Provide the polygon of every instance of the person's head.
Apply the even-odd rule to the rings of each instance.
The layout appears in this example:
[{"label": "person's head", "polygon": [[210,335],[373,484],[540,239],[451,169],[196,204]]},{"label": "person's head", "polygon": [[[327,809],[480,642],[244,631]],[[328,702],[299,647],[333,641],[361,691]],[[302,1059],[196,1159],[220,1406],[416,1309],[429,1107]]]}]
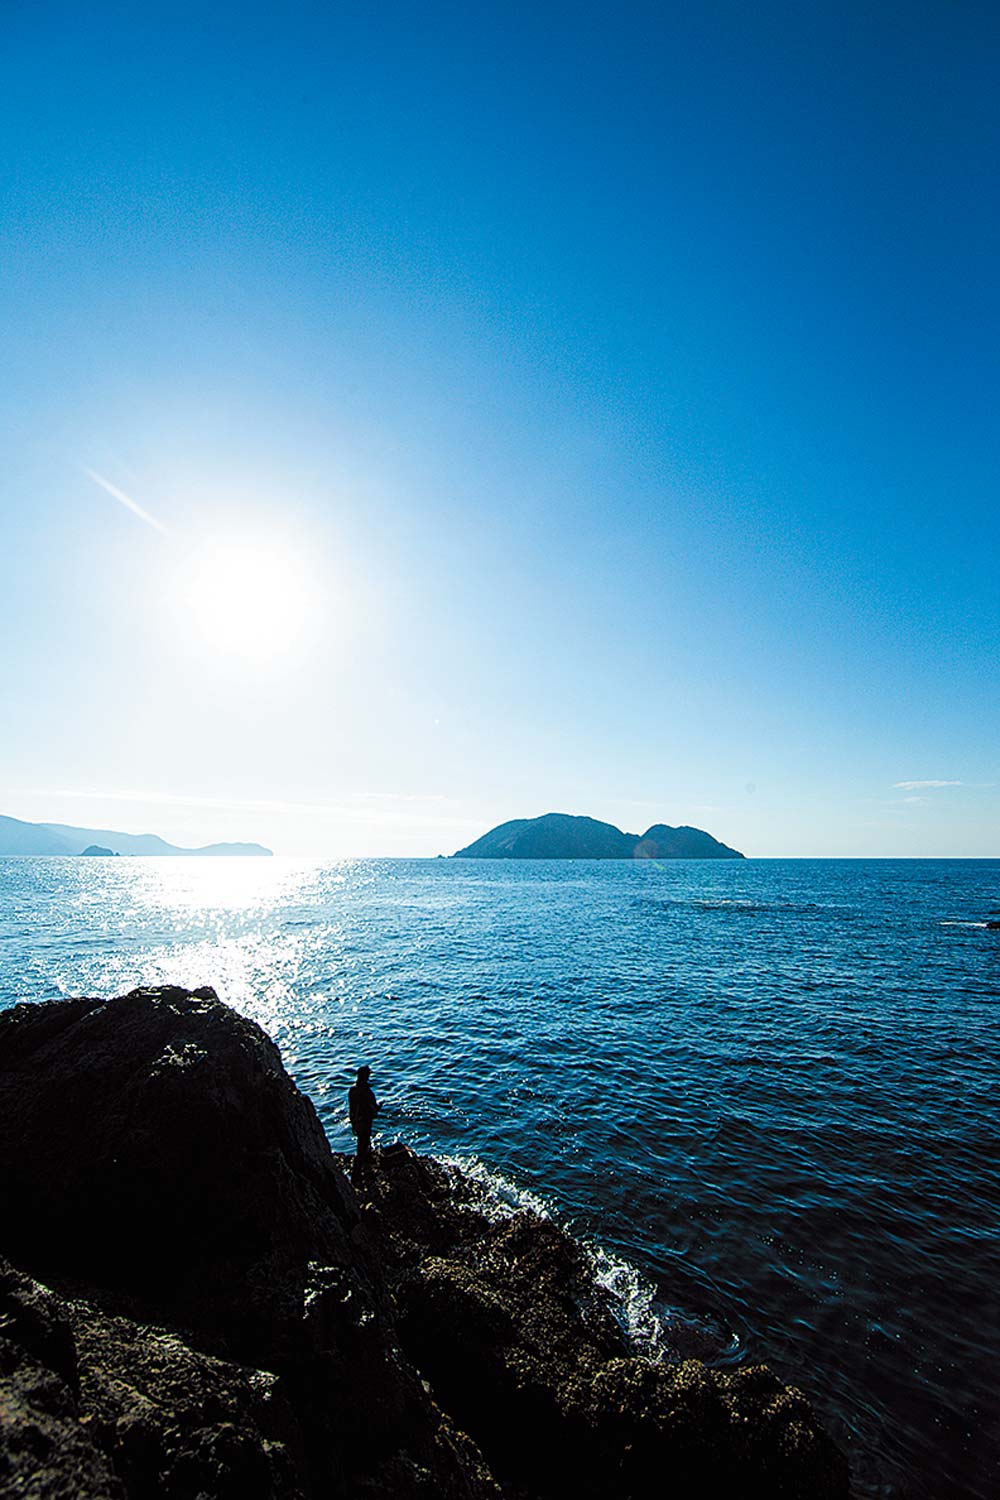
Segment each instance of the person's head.
[{"label": "person's head", "polygon": [[357,1069],[357,1081],[360,1083],[367,1083],[371,1075],[371,1069],[366,1064]]}]

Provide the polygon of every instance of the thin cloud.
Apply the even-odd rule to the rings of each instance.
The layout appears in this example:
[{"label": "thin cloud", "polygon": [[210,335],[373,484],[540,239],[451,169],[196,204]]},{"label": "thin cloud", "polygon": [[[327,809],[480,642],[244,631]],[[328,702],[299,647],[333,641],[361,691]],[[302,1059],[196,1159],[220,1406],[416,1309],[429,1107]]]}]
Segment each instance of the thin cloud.
[{"label": "thin cloud", "polygon": [[124,789],[66,788],[29,788],[20,795],[36,798],[103,801],[185,808],[287,815],[302,814],[332,818],[345,822],[399,824],[409,827],[436,827],[477,828],[483,820],[460,815],[448,806],[448,799],[437,794],[415,794],[364,792],[351,793],[342,801],[303,801],[261,798],[231,798]]},{"label": "thin cloud", "polygon": [[945,787],[962,786],[963,782],[959,780],[925,779],[921,780],[913,780],[901,781],[894,784],[895,789],[911,792]]},{"label": "thin cloud", "polygon": [[84,465],[82,469],[87,476],[107,493],[149,526],[164,535],[169,535],[168,528],[140,505],[125,492],[95,471]]}]

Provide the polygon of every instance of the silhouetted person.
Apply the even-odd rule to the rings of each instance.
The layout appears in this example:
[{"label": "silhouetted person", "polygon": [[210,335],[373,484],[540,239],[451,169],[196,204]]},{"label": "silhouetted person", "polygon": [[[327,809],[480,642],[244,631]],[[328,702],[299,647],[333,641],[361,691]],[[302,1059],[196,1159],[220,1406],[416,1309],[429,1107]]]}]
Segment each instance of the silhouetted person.
[{"label": "silhouetted person", "polygon": [[357,1139],[355,1170],[359,1174],[371,1156],[371,1131],[374,1118],[380,1108],[368,1081],[372,1073],[369,1067],[362,1066],[357,1071],[357,1082],[349,1091],[348,1098],[351,1127]]}]

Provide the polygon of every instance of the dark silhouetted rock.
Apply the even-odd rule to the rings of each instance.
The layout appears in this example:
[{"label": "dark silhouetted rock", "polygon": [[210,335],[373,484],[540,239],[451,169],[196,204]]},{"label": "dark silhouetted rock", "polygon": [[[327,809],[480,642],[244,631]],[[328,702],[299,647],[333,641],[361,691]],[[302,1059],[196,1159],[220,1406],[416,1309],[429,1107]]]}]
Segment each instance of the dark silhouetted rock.
[{"label": "dark silhouetted rock", "polygon": [[52,1295],[19,1275],[0,1259],[0,1495],[38,1500],[122,1500],[125,1494],[111,1462],[80,1422],[78,1370],[75,1346],[70,1326]]},{"label": "dark silhouetted rock", "polygon": [[115,851],[95,844],[91,844],[82,851],[83,856],[104,857],[115,857]]},{"label": "dark silhouetted rock", "polygon": [[[415,1370],[402,1358],[377,1248],[363,1225],[351,1185],[335,1163],[315,1111],[285,1073],[276,1047],[258,1027],[220,1003],[212,991],[162,988],[104,1001],[89,999],[19,1006],[0,1014],[0,1199],[5,1207],[1,1249],[25,1272],[120,1318],[173,1331],[194,1363],[198,1354],[245,1366],[255,1388],[272,1376],[300,1435],[299,1487],[328,1495],[486,1500],[497,1492],[476,1450],[429,1399]],[[220,1466],[215,1489],[194,1483],[184,1495],[228,1496],[223,1474],[257,1465],[252,1440],[234,1427],[241,1386],[218,1371],[217,1425],[198,1429],[198,1462]],[[186,1377],[163,1375],[165,1394],[149,1366],[149,1401],[175,1402]],[[107,1354],[111,1365],[131,1363],[122,1322],[113,1324],[122,1354]],[[198,1365],[207,1406],[212,1378]],[[194,1419],[186,1407],[177,1420],[186,1431]],[[109,1436],[102,1451],[119,1453]],[[128,1495],[156,1493],[138,1485]],[[139,1331],[134,1354],[149,1336]]]},{"label": "dark silhouetted rock", "polygon": [[221,1004],[212,991],[161,988],[105,1001],[86,999],[16,1007],[0,1014],[0,1246],[13,1264],[0,1261],[0,1492],[54,1500],[545,1500],[659,1500],[666,1493],[794,1500],[838,1500],[847,1495],[846,1467],[802,1398],[761,1368],[723,1375],[699,1364],[655,1365],[635,1355],[582,1247],[550,1221],[527,1212],[499,1217],[475,1181],[398,1146],[376,1154],[355,1192],[327,1143],[314,1109],[284,1072],[277,1050],[260,1028]]},{"label": "dark silhouetted rock", "polygon": [[476,858],[557,859],[743,859],[743,855],[701,830],[688,827],[673,828],[662,824],[654,825],[641,836],[622,832],[612,825],[581,816],[550,813],[534,819],[513,820],[498,826],[467,847],[457,852],[455,857]]},{"label": "dark silhouetted rock", "polygon": [[178,1311],[244,1345],[265,1336],[277,1338],[284,1319],[282,1278],[312,1260],[348,1264],[354,1260],[347,1238],[358,1217],[350,1189],[334,1165],[315,1111],[286,1075],[277,1049],[261,1029],[220,1003],[212,992],[162,988],[104,1001],[88,999],[16,1007],[0,1015],[0,1182],[9,1210],[8,1254],[42,1274],[71,1272],[136,1294],[169,1312]]},{"label": "dark silhouetted rock", "polygon": [[[125,1318],[111,1316],[82,1300],[59,1297],[0,1260],[0,1362],[4,1349],[17,1351],[18,1363],[10,1374],[4,1362],[0,1387],[8,1397],[13,1384],[23,1414],[20,1426],[47,1422],[50,1443],[18,1477],[23,1487],[10,1493],[91,1497],[147,1495],[179,1500],[202,1495],[228,1500],[300,1500],[305,1472],[302,1432],[272,1373],[244,1368],[194,1351],[172,1333]],[[14,1453],[25,1451],[16,1431],[3,1434]],[[31,1400],[25,1397],[26,1375],[31,1379]]]}]

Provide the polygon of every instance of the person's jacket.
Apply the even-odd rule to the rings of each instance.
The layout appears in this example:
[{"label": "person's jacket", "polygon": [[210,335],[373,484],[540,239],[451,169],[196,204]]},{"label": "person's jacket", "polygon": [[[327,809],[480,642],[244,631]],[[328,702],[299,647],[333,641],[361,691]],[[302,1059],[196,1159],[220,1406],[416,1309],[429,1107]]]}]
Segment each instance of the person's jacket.
[{"label": "person's jacket", "polygon": [[349,1089],[349,1111],[352,1128],[356,1131],[360,1125],[371,1126],[379,1107],[369,1083],[358,1083]]}]

